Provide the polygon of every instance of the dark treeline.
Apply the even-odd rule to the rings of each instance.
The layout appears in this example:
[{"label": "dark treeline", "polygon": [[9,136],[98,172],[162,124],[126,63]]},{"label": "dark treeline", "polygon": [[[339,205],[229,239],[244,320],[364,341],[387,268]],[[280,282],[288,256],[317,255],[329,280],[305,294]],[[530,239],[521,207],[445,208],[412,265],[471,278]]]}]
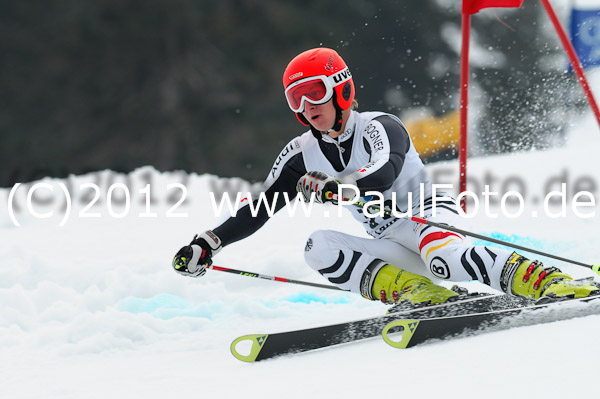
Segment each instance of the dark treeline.
[{"label": "dark treeline", "polygon": [[[361,110],[385,110],[402,116],[406,111],[425,108],[436,117],[459,109],[460,1],[445,0],[398,1],[384,0],[351,0],[345,1],[205,0],[40,0],[23,2],[0,2],[0,56],[2,71],[0,78],[0,186],[6,186],[47,176],[63,176],[108,168],[125,172],[144,165],[153,165],[160,170],[182,170],[263,180],[281,147],[304,129],[288,109],[282,91],[281,75],[288,61],[302,50],[323,45],[337,49],[351,66]],[[567,85],[573,86],[573,78],[566,74],[562,52],[537,0],[527,0],[522,9],[486,11],[473,17],[472,81],[473,117],[477,124],[478,140],[485,151],[494,152],[545,146],[559,136],[565,119],[556,116],[556,101],[563,103]]]}]

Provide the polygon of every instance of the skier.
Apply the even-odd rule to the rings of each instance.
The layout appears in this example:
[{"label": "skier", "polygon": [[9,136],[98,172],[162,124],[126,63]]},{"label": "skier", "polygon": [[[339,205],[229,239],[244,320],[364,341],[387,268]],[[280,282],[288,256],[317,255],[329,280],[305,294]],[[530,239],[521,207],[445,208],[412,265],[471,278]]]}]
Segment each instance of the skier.
[{"label": "skier", "polygon": [[[336,51],[326,48],[316,48],[301,53],[289,63],[283,74],[283,83],[288,104],[301,123],[311,129],[287,143],[265,181],[264,190],[267,199],[273,202],[277,191],[276,211],[284,207],[283,192],[293,198],[299,193],[307,202],[313,194],[316,203],[335,202],[340,182],[356,186],[362,198],[368,191],[380,192],[388,205],[394,195],[402,213],[412,208],[413,215],[422,215],[429,220],[457,227],[463,224],[453,198],[447,196],[434,202],[431,184],[404,125],[396,116],[381,112],[358,112],[353,80],[349,68]],[[371,300],[420,306],[455,300],[459,293],[433,283],[426,275],[449,281],[477,280],[505,293],[535,299],[555,300],[559,297],[583,297],[598,292],[597,286],[573,282],[572,278],[555,267],[547,267],[509,250],[472,245],[468,237],[442,229],[388,216],[369,218],[357,207],[348,207],[372,238],[361,238],[331,230],[314,232],[308,239],[305,249],[305,259],[308,264],[335,285]],[[204,275],[214,256],[226,246],[253,234],[268,220],[266,209],[262,208],[256,217],[252,216],[246,200],[234,218],[230,217],[218,226],[197,236],[177,253],[172,264],[176,272],[193,278]]]}]

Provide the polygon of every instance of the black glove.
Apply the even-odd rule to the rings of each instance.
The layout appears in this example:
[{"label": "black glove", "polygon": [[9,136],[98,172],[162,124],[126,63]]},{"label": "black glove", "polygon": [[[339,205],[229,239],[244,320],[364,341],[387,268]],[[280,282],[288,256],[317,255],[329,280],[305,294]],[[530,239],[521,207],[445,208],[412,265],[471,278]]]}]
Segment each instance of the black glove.
[{"label": "black glove", "polygon": [[201,234],[200,236],[196,235],[190,244],[181,248],[174,257],[172,265],[176,272],[189,277],[198,277],[203,276],[206,272],[206,267],[212,265],[212,257],[218,253],[222,248],[221,241],[213,232],[209,230]]},{"label": "black glove", "polygon": [[338,193],[338,186],[339,182],[332,176],[328,175],[327,173],[316,171],[311,171],[302,176],[297,183],[297,190],[302,196],[305,202],[310,202],[311,194],[315,192],[315,203],[336,202],[331,195]]}]

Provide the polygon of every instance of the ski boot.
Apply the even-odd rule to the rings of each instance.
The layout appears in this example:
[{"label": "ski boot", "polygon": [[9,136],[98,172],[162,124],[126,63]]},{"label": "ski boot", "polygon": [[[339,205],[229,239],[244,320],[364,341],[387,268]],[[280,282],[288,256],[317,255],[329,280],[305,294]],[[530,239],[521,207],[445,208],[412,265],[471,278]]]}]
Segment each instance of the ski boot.
[{"label": "ski boot", "polygon": [[361,280],[361,293],[365,298],[373,300],[380,300],[384,303],[389,304],[402,304],[407,307],[414,308],[446,302],[452,298],[459,296],[459,293],[434,284],[427,278],[401,269],[392,265],[381,262],[374,262],[367,269]]},{"label": "ski boot", "polygon": [[562,299],[586,297],[600,294],[600,289],[594,283],[573,281],[572,277],[562,272],[556,267],[545,268],[541,262],[536,261],[532,261],[514,252],[509,258],[504,267],[501,277],[501,287],[507,294],[525,297],[535,300],[539,303],[554,301],[558,301]]}]

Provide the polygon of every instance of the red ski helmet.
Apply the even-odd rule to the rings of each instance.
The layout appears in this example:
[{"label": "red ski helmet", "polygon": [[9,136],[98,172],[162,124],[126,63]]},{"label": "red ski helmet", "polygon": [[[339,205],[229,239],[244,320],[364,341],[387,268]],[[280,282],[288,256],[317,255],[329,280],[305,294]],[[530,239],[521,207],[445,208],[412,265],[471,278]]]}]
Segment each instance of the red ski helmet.
[{"label": "red ski helmet", "polygon": [[283,74],[283,84],[288,105],[296,114],[301,123],[308,126],[309,124],[302,115],[305,103],[322,104],[334,97],[334,105],[339,112],[350,108],[355,95],[355,87],[349,69],[344,61],[335,50],[327,48],[316,48],[302,52],[290,61]]}]

